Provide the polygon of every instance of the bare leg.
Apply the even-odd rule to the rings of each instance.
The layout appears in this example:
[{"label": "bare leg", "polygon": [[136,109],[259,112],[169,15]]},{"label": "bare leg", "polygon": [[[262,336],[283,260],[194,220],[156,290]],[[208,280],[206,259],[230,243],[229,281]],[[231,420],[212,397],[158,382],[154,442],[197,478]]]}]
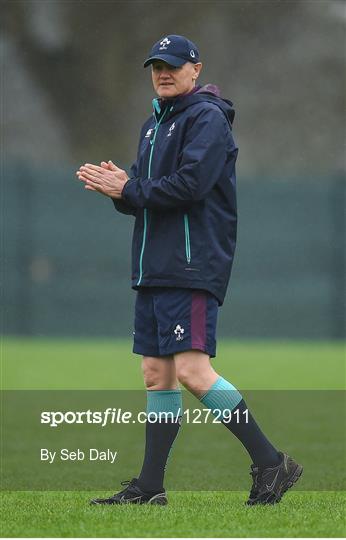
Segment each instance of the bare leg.
[{"label": "bare leg", "polygon": [[199,350],[191,350],[175,354],[174,357],[177,376],[178,379],[183,385],[187,389],[198,398],[205,394],[216,381],[219,377],[218,373],[212,368],[209,355]]},{"label": "bare leg", "polygon": [[142,363],[142,369],[144,381],[147,390],[163,390],[178,389],[178,384],[173,356],[155,357],[143,356]]},{"label": "bare leg", "polygon": [[240,423],[233,414],[230,421],[223,421],[224,425],[240,440],[248,452],[254,464],[261,466],[276,466],[281,461],[278,452],[263,433],[252,416],[240,394],[233,385],[218,375],[211,365],[209,356],[203,352],[196,350],[185,351],[174,355],[178,380],[192,393],[201,400],[206,407],[212,410],[226,411],[229,419],[229,411],[239,410]]}]

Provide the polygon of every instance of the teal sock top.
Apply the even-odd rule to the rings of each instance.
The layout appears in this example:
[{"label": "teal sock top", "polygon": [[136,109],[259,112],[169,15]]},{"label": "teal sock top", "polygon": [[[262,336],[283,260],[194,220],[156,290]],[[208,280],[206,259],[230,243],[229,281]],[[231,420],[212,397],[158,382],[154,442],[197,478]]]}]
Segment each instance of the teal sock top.
[{"label": "teal sock top", "polygon": [[219,377],[217,380],[210,388],[199,400],[209,409],[213,410],[228,411],[233,411],[243,398],[239,391],[229,382],[222,377]]},{"label": "teal sock top", "polygon": [[152,413],[168,412],[173,413],[174,416],[182,416],[182,395],[181,390],[151,390],[147,391],[147,414]]}]

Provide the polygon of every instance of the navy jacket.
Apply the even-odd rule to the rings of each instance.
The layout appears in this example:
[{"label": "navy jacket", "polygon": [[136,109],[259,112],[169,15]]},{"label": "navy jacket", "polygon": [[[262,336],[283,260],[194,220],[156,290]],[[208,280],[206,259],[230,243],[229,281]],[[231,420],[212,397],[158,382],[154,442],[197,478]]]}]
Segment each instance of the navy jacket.
[{"label": "navy jacket", "polygon": [[220,98],[218,90],[214,85],[207,85],[187,95],[178,97],[170,101],[153,100],[154,113],[145,123],[141,131],[137,159],[131,170],[130,177],[122,192],[122,199],[112,199],[118,211],[136,216],[132,246],[132,289],[149,286],[195,288],[210,291],[218,300],[220,306],[223,302],[230,276],[235,249],[237,220],[235,166],[237,151],[231,132],[234,113],[231,102]]}]

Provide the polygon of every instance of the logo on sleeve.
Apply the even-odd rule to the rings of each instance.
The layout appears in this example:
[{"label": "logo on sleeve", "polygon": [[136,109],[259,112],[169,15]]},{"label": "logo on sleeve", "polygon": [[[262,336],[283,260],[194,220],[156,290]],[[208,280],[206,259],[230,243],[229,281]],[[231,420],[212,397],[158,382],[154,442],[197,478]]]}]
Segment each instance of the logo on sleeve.
[{"label": "logo on sleeve", "polygon": [[171,136],[173,131],[175,128],[175,122],[173,122],[173,123],[170,127],[168,132],[167,137],[170,137]]}]

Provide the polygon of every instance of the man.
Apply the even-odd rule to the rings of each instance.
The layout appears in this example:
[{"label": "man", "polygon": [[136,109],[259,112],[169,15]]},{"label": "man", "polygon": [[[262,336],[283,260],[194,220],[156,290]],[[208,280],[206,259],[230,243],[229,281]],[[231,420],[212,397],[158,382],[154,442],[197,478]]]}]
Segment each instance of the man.
[{"label": "man", "polygon": [[[121,492],[105,499],[93,499],[92,504],[148,503],[165,505],[167,501],[163,483],[167,458],[180,426],[182,407],[179,382],[202,402],[204,407],[221,412],[222,423],[242,442],[253,462],[251,469],[253,484],[247,503],[251,505],[279,502],[283,494],[301,475],[302,467],[284,453],[278,452],[262,432],[249,412],[240,393],[213,369],[209,360],[216,355],[215,333],[218,309],[223,303],[230,275],[236,241],[236,205],[235,166],[237,151],[232,135],[234,112],[231,102],[220,98],[219,90],[213,85],[195,86],[202,68],[196,45],[182,36],[170,35],[156,42],[143,67],[151,66],[153,87],[159,98],[153,99],[153,114],[145,123],[141,132],[136,163],[131,168],[130,176],[110,161],[99,166],[88,164],[81,166],[77,174],[87,190],[97,191],[111,198],[117,211],[135,216],[132,250],[132,286],[137,292],[135,312],[134,352],[143,355],[142,365],[147,394],[147,412],[170,412],[173,420],[147,422],[145,454],[142,469],[138,477],[127,483]],[[228,417],[228,411],[239,410],[240,422]]]}]

